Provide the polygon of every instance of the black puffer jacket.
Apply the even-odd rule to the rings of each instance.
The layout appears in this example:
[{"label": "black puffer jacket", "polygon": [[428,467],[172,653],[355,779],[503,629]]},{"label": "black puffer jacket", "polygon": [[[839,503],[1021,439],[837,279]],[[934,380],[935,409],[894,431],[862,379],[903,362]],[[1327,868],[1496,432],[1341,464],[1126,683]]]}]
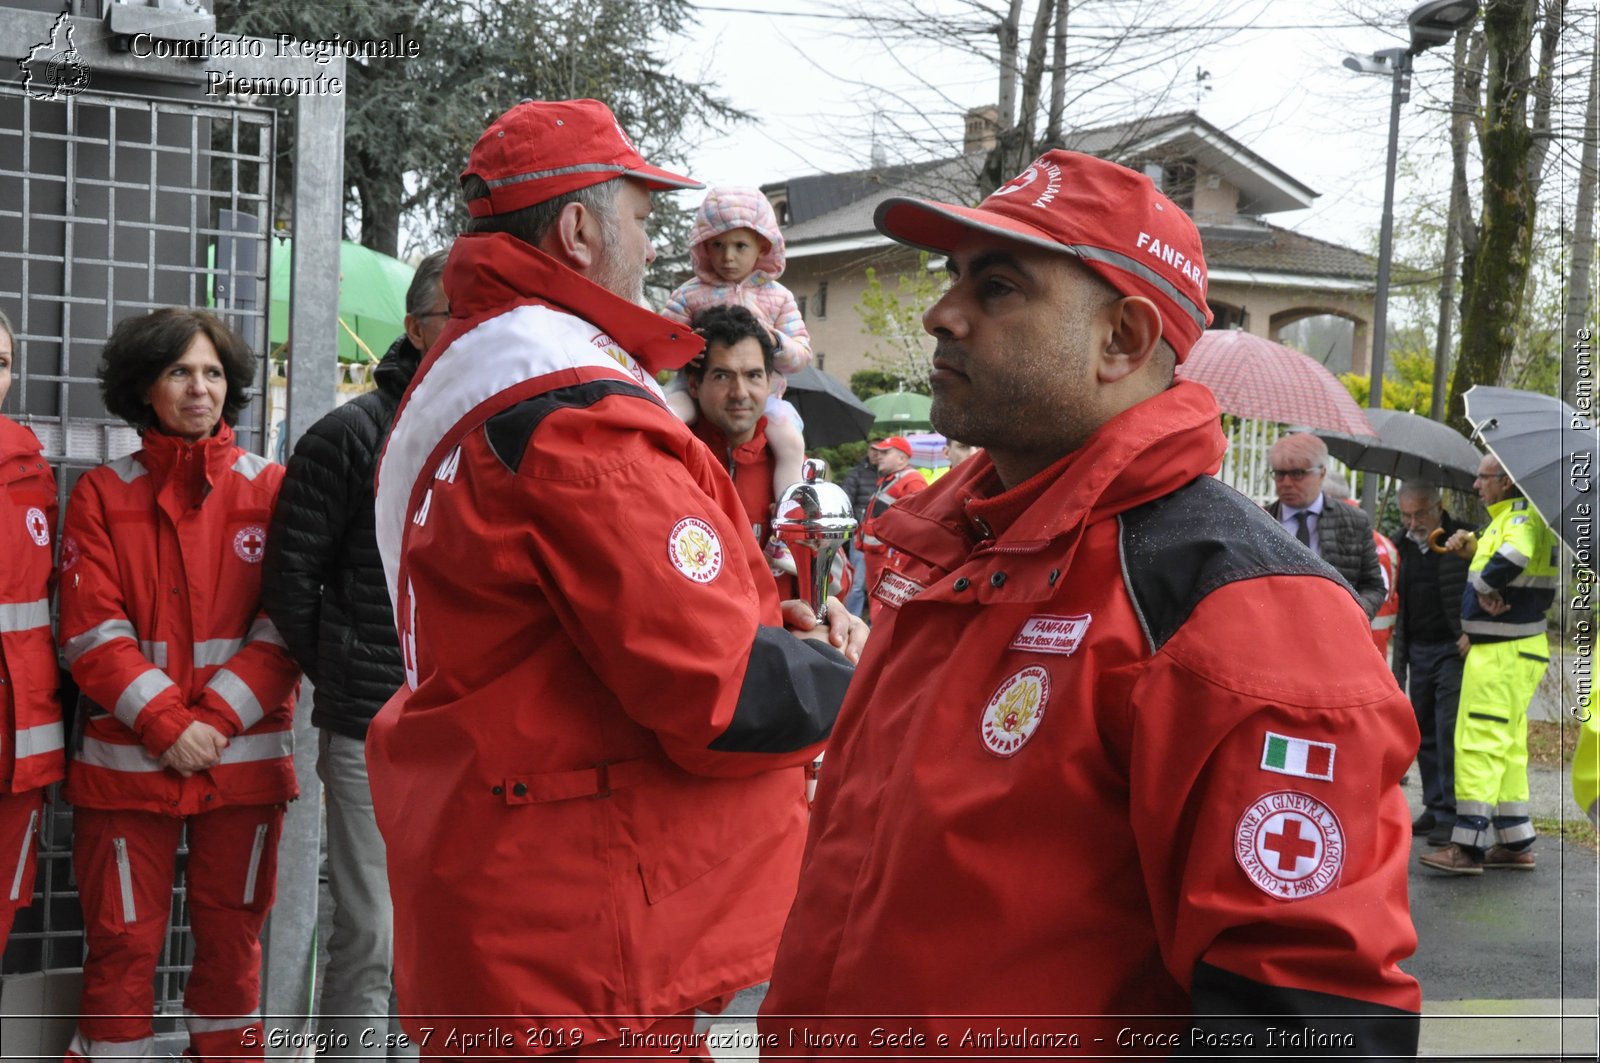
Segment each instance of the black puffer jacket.
[{"label": "black puffer jacket", "polygon": [[268,535],[262,583],[263,604],[292,654],[315,685],[312,723],[351,737],[364,738],[371,719],[403,681],[403,669],[374,528],[374,477],[377,461],[400,400],[421,359],[417,350],[403,334],[391,347],[375,370],[377,388],[337,408],[308,429],[291,455]]},{"label": "black puffer jacket", "polygon": [[877,488],[878,470],[864,457],[860,462],[844,475],[838,484],[850,497],[858,523],[865,518],[866,508]]}]

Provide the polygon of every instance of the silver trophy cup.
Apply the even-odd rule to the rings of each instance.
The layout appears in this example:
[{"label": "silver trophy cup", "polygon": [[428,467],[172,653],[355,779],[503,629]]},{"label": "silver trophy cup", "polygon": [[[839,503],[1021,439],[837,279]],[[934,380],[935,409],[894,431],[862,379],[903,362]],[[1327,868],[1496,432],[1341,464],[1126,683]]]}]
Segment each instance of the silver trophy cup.
[{"label": "silver trophy cup", "polygon": [[803,465],[803,480],[788,487],[778,501],[772,527],[774,537],[788,547],[794,561],[800,593],[814,611],[819,621],[825,620],[829,581],[835,558],[857,528],[850,499],[842,488],[821,478],[822,463],[808,460]]}]

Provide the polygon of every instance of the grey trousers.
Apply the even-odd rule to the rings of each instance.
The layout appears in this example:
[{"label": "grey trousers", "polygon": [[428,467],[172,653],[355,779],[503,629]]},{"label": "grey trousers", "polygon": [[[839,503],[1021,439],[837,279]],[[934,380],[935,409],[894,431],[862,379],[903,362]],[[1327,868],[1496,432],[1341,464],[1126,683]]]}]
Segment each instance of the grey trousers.
[{"label": "grey trousers", "polygon": [[332,1034],[328,1054],[352,1059],[417,1059],[417,1049],[407,1044],[398,1021],[392,988],[393,916],[387,878],[386,849],[375,820],[362,741],[324,729],[319,731],[318,774],[324,785],[329,881],[334,907],[318,1031]]}]

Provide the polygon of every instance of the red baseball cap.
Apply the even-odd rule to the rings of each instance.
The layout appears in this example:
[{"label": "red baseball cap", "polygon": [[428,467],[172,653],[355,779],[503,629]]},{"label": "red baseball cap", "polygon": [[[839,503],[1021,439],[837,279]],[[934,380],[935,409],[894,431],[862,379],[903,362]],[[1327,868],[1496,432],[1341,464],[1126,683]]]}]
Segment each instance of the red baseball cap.
[{"label": "red baseball cap", "polygon": [[475,174],[489,185],[489,194],[466,202],[472,218],[505,214],[621,176],[636,179],[652,189],[698,189],[703,183],[647,164],[620,126],[610,109],[601,101],[582,99],[563,101],[525,101],[505,112],[486,129],[474,146],[462,178]]},{"label": "red baseball cap", "polygon": [[1150,297],[1160,312],[1164,337],[1182,361],[1213,317],[1206,300],[1206,270],[1200,236],[1191,218],[1142,174],[1112,162],[1076,152],[1053,149],[974,208],[925,200],[896,197],[880,202],[873,219],[878,230],[897,241],[939,253],[949,253],[970,231],[977,230],[1073,255],[1124,295]]},{"label": "red baseball cap", "polygon": [[913,452],[911,444],[904,437],[892,436],[869,444],[871,449],[895,449],[904,453],[907,457],[911,457]]}]

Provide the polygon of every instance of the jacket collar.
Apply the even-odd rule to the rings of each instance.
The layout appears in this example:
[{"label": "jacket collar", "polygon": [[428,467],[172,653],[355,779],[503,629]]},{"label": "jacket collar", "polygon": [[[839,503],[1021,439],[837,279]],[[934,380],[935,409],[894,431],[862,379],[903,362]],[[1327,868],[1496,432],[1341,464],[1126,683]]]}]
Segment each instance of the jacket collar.
[{"label": "jacket collar", "polygon": [[878,535],[884,542],[918,556],[948,571],[978,548],[1018,554],[1038,553],[1060,538],[1077,533],[1086,524],[1106,519],[1170,493],[1201,475],[1217,471],[1227,444],[1219,426],[1220,412],[1210,391],[1199,384],[1181,381],[1165,391],[1121,413],[1101,427],[1080,447],[1022,484],[1003,493],[988,454],[978,454],[925,490],[900,501],[877,521]]},{"label": "jacket collar", "polygon": [[691,431],[712,449],[719,459],[740,465],[754,464],[763,460],[768,443],[765,431],[767,420],[765,416],[759,418],[751,439],[744,443],[736,446],[730,444],[724,432],[702,415],[691,427]]},{"label": "jacket collar", "polygon": [[422,359],[422,355],[403,331],[390,347],[373,372],[373,378],[379,389],[397,399],[402,396],[410,381],[414,376]]},{"label": "jacket collar", "polygon": [[41,452],[40,442],[30,429],[0,414],[0,462],[9,462],[21,460],[37,459]]},{"label": "jacket collar", "polygon": [[453,313],[448,327],[422,363],[427,367],[460,336],[482,322],[518,305],[540,303],[564,310],[600,328],[652,374],[684,366],[703,349],[703,341],[687,328],[619,297],[567,267],[536,247],[504,233],[481,233],[458,236],[451,250],[442,280]]},{"label": "jacket collar", "polygon": [[234,432],[226,422],[220,422],[212,436],[193,442],[149,428],[141,435],[142,445],[137,458],[150,472],[164,506],[170,501],[169,511],[175,520],[183,510],[199,504],[207,497],[216,483],[236,460]]}]

